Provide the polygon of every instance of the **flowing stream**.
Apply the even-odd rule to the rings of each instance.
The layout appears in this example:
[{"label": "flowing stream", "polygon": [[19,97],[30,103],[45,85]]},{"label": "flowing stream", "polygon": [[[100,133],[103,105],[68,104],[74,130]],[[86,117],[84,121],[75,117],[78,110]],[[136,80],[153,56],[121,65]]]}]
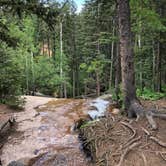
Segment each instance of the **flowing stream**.
[{"label": "flowing stream", "polygon": [[[100,117],[100,115],[102,116],[108,105],[108,103],[102,99],[93,100],[75,99],[58,99],[39,97],[30,96],[26,96],[26,103],[24,112],[19,112],[14,115],[16,119],[17,124],[16,131],[17,134],[11,135],[3,147],[2,151],[1,160],[3,166],[7,166],[11,161],[19,161],[25,165],[34,166],[86,166],[90,165],[87,159],[81,150],[81,145],[78,139],[77,133],[73,132],[71,129],[74,123],[77,121],[88,117],[88,115],[93,119]],[[93,110],[88,110],[93,105]],[[97,111],[99,115],[95,112],[95,116],[93,111]]]}]

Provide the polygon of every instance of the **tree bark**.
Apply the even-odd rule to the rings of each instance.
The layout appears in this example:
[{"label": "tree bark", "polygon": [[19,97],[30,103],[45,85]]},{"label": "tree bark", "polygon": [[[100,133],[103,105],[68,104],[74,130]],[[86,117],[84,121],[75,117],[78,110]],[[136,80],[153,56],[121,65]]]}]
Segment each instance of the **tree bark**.
[{"label": "tree bark", "polygon": [[116,44],[116,54],[115,69],[115,91],[116,99],[118,102],[120,98],[119,93],[120,95],[120,89],[121,75],[121,63],[120,52],[119,48],[120,50],[119,45],[119,40]]},{"label": "tree bark", "polygon": [[156,77],[155,79],[156,73],[155,75],[156,71],[156,67],[155,63],[156,59],[155,52],[155,47],[154,49],[155,43],[153,38],[152,44],[153,48],[152,50],[153,54],[153,80],[152,78],[153,82],[152,81],[153,85],[153,89],[155,92],[156,83],[155,85],[156,81]]},{"label": "tree bark", "polygon": [[132,42],[131,34],[130,19],[130,13],[129,0],[117,0],[118,4],[118,17],[119,26],[120,44],[120,52],[121,58],[122,76],[122,84],[124,99],[124,105],[126,110],[128,110],[132,101],[136,99],[135,77],[134,68],[134,56]]},{"label": "tree bark", "polygon": [[160,43],[158,40],[157,45],[157,50],[156,65],[156,81],[157,81],[156,83],[157,87],[156,85],[156,90],[157,92],[161,92],[161,58],[160,47]]},{"label": "tree bark", "polygon": [[[63,29],[62,31],[63,26],[62,28],[62,22],[60,22],[60,75],[61,81],[62,81],[63,77],[63,42],[62,39],[63,41],[62,37]],[[62,82],[61,82],[60,89],[60,95],[61,99],[63,96],[63,92],[64,82]]]},{"label": "tree bark", "polygon": [[[109,85],[109,89],[113,88],[112,87],[113,77],[113,69],[114,55],[114,38],[111,44],[111,60],[110,73]],[[112,37],[114,37],[115,33],[114,35],[115,31],[115,24],[113,19],[113,22],[112,27],[113,25],[112,33]]]},{"label": "tree bark", "polygon": [[100,96],[100,84],[99,73],[100,72],[96,71],[96,85],[97,87],[96,88],[97,96]]}]

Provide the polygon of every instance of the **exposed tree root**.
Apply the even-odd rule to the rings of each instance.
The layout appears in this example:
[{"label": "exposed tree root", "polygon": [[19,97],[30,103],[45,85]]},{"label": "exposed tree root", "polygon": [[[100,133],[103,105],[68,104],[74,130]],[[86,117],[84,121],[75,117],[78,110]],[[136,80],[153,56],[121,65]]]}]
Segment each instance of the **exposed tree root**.
[{"label": "exposed tree root", "polygon": [[129,124],[125,122],[120,122],[121,124],[129,128],[133,133],[133,134],[126,142],[126,143],[133,139],[136,135],[136,130]]},{"label": "exposed tree root", "polygon": [[141,154],[144,164],[144,166],[147,166],[147,161],[145,156],[143,152]]},{"label": "exposed tree root", "polygon": [[166,119],[166,114],[162,113],[157,112],[159,111],[153,110],[145,110],[145,108],[141,105],[140,101],[135,99],[136,100],[131,101],[131,105],[130,105],[128,113],[129,115],[129,117],[133,117],[133,115],[136,115],[137,118],[136,119],[137,122],[139,118],[142,117],[146,117],[146,118],[151,126],[152,128],[152,129],[156,130],[157,128],[157,124],[153,118],[154,117],[163,118],[161,119]]},{"label": "exposed tree root", "polygon": [[140,142],[136,142],[131,145],[126,149],[125,150],[122,155],[121,154],[120,160],[117,166],[122,166],[126,155],[130,152],[129,151],[138,146],[142,143]]},{"label": "exposed tree root", "polygon": [[165,148],[166,148],[166,143],[160,140],[156,137],[150,135],[152,134],[148,133],[150,132],[148,131],[144,128],[142,126],[142,130],[150,137],[148,138],[152,140],[161,146]]},{"label": "exposed tree root", "polygon": [[163,153],[159,153],[161,157],[165,162],[166,160],[166,159],[163,155]]},{"label": "exposed tree root", "polygon": [[123,148],[123,149],[132,144],[135,142],[139,141],[141,138],[141,136],[140,136],[136,138],[131,140],[125,144],[124,144],[122,148]]},{"label": "exposed tree root", "polygon": [[161,146],[165,148],[166,148],[166,143],[162,141],[155,137],[151,136],[149,138]]},{"label": "exposed tree root", "polygon": [[150,113],[146,113],[145,115],[149,123],[152,127],[152,129],[156,130],[157,129],[157,125],[153,118],[152,114]]}]

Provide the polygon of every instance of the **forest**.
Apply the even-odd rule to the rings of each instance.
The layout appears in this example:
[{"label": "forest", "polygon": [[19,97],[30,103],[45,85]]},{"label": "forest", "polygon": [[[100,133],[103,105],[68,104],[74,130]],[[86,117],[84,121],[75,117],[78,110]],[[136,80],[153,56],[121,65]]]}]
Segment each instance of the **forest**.
[{"label": "forest", "polygon": [[[0,80],[1,84],[0,91],[0,103],[13,102],[13,97],[25,94],[34,94],[38,92],[50,96],[74,98],[84,96],[98,96],[104,93],[113,93],[117,98],[117,88],[119,97],[121,97],[121,79],[119,39],[117,18],[116,1],[96,1],[98,0],[86,1],[81,12],[77,14],[75,1],[69,1],[65,4],[54,1],[40,2],[34,0],[25,2],[27,6],[20,0],[13,2],[14,6],[5,0],[1,0],[0,4],[2,8],[0,13],[1,17],[0,22],[1,46],[0,50],[1,62],[0,68],[1,73]],[[165,42],[166,29],[165,22],[165,1],[137,0],[130,0],[131,12],[132,43],[134,50],[135,75],[137,91],[138,95],[144,98],[156,99],[164,96],[166,89],[166,71],[165,67],[166,63]],[[41,11],[35,10],[35,5],[42,6]],[[55,16],[51,15],[51,12],[55,13]],[[44,17],[45,11],[48,15]],[[51,8],[50,13],[47,12]]]},{"label": "forest", "polygon": [[[25,116],[18,113],[25,104],[25,110],[29,108],[33,113],[34,108],[39,109],[39,112],[32,116],[29,112],[27,115],[31,120],[38,115],[42,117],[42,113],[39,102],[45,109],[60,108],[63,110],[71,110],[67,106],[73,103],[72,108],[73,112],[78,109],[78,120],[75,115],[74,121],[80,122],[74,129],[79,128],[79,133],[84,146],[84,141],[91,140],[83,148],[87,155],[91,153],[90,157],[96,165],[100,165],[109,166],[108,151],[103,149],[96,143],[99,137],[95,135],[102,127],[103,137],[99,139],[108,142],[104,135],[109,125],[117,124],[116,132],[122,124],[124,129],[128,128],[134,134],[127,139],[130,144],[126,143],[123,147],[127,147],[123,152],[119,158],[119,162],[111,158],[110,161],[113,165],[121,166],[125,165],[125,158],[130,150],[138,146],[135,138],[137,131],[140,136],[140,129],[144,134],[163,148],[160,153],[162,160],[166,161],[165,143],[152,136],[146,128],[146,120],[150,126],[152,131],[162,127],[160,138],[165,139],[166,133],[162,133],[166,122],[161,120],[161,125],[155,117],[166,119],[166,112],[158,113],[159,109],[166,111],[166,1],[164,0],[74,0],[0,0],[0,110],[6,106],[10,106],[9,109],[16,109],[16,123],[20,123],[19,118],[21,119]],[[113,122],[109,122],[107,115],[103,114],[106,119],[102,119],[100,126],[94,119],[90,122],[84,117],[82,122],[82,110],[87,108],[89,100],[95,108],[92,100],[97,99],[103,100],[102,96],[106,96],[111,94],[111,101],[109,105],[111,111],[116,108],[122,113],[116,118],[112,117]],[[145,160],[146,156],[142,155],[144,166],[153,165],[164,166],[160,163],[157,158],[153,164]],[[9,160],[5,159],[3,150],[0,150],[0,166],[3,162],[9,164]],[[136,122],[134,122],[134,128],[122,118],[132,118],[136,116]],[[40,164],[37,162],[36,166],[53,166],[47,160]],[[26,102],[22,96],[38,96],[34,105],[35,98],[28,98]],[[139,123],[144,126],[135,125],[141,116],[145,119]],[[30,160],[29,165],[35,166],[34,160]],[[80,1],[83,3],[81,10],[78,11]],[[94,128],[90,125],[94,120],[96,125]],[[1,115],[5,115],[0,112],[0,125],[1,123]],[[114,151],[113,155],[119,154],[119,152]],[[82,166],[79,163],[71,166]],[[58,101],[51,102],[49,98]],[[0,126],[0,133],[4,126]],[[96,153],[103,150],[103,154]],[[42,103],[40,97],[44,97]],[[19,131],[24,132],[20,127]],[[121,138],[117,137],[121,143]],[[56,124],[64,125],[58,122]],[[49,121],[50,124],[55,123]],[[45,103],[48,108],[45,108]],[[25,123],[24,126],[29,125]]]}]

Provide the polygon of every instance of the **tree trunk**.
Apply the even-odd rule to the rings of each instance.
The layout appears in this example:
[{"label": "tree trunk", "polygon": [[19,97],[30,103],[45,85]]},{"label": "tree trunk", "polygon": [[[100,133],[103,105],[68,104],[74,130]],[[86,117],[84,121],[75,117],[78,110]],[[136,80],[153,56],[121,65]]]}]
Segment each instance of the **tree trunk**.
[{"label": "tree trunk", "polygon": [[31,63],[32,77],[32,93],[34,96],[35,90],[35,77],[34,66],[34,62],[33,55],[34,57],[33,52],[31,52]]},{"label": "tree trunk", "polygon": [[56,57],[56,36],[55,32],[53,32],[52,37],[52,56],[55,63]]},{"label": "tree trunk", "polygon": [[[118,4],[118,13],[119,19],[118,17],[119,25],[120,44],[121,66],[122,68],[122,84],[124,99],[124,105],[126,110],[128,110],[132,101],[136,99],[135,77],[134,68],[134,58],[131,34],[130,19],[130,13],[129,0],[117,0]],[[129,112],[130,115],[128,116],[132,116],[132,112]]]},{"label": "tree trunk", "polygon": [[29,94],[29,74],[28,61],[28,57],[27,53],[25,59],[26,63],[25,61],[26,65],[25,63],[26,67],[26,94]]},{"label": "tree trunk", "polygon": [[[141,91],[143,91],[143,78],[142,65],[142,56],[139,63],[139,82]],[[139,34],[138,37],[138,46],[140,53],[141,51],[141,46],[142,48],[141,41],[141,34]],[[141,29],[141,24],[140,27]],[[141,32],[140,31],[140,33],[141,33]],[[141,54],[142,54],[142,53],[141,52]]]},{"label": "tree trunk", "polygon": [[157,80],[156,85],[157,85],[156,90],[157,92],[161,92],[161,60],[160,47],[160,43],[158,40],[157,45],[157,50],[156,65],[156,82]]},{"label": "tree trunk", "polygon": [[[111,60],[110,73],[109,85],[109,89],[111,89],[113,80],[113,68],[114,54],[114,38],[111,45]],[[112,37],[114,37],[115,29],[114,21],[113,19],[113,24]]]},{"label": "tree trunk", "polygon": [[72,92],[73,90],[72,94],[74,99],[75,97],[75,89],[76,87],[75,82],[76,84],[75,75],[75,68],[73,63],[73,67],[72,71],[73,69],[72,74],[73,75],[72,82],[73,80],[72,85]]},{"label": "tree trunk", "polygon": [[152,53],[153,51],[153,80],[152,78],[153,82],[152,81],[153,85],[153,89],[155,92],[156,83],[155,85],[156,81],[156,77],[155,79],[156,73],[155,75],[156,71],[156,67],[155,63],[156,59],[155,52],[155,47],[154,49],[155,43],[153,38],[152,44],[153,48]]},{"label": "tree trunk", "polygon": [[97,96],[100,96],[100,84],[99,73],[100,72],[96,71],[96,82],[97,90],[96,88]]},{"label": "tree trunk", "polygon": [[119,42],[117,42],[116,47],[116,54],[115,69],[115,91],[116,99],[118,102],[120,98],[119,93],[120,95],[120,89],[121,75],[121,63],[120,52],[119,48],[120,50],[119,46]]},{"label": "tree trunk", "polygon": [[50,40],[48,35],[47,39],[48,45],[48,56],[51,57],[50,48]]},{"label": "tree trunk", "polygon": [[[62,38],[62,30],[63,26],[62,28],[62,22],[60,22],[60,77],[62,82],[63,76],[63,46],[62,43],[63,45]],[[60,91],[60,96],[62,99],[63,95],[63,89],[64,85],[63,84],[65,83],[61,82]]]}]

